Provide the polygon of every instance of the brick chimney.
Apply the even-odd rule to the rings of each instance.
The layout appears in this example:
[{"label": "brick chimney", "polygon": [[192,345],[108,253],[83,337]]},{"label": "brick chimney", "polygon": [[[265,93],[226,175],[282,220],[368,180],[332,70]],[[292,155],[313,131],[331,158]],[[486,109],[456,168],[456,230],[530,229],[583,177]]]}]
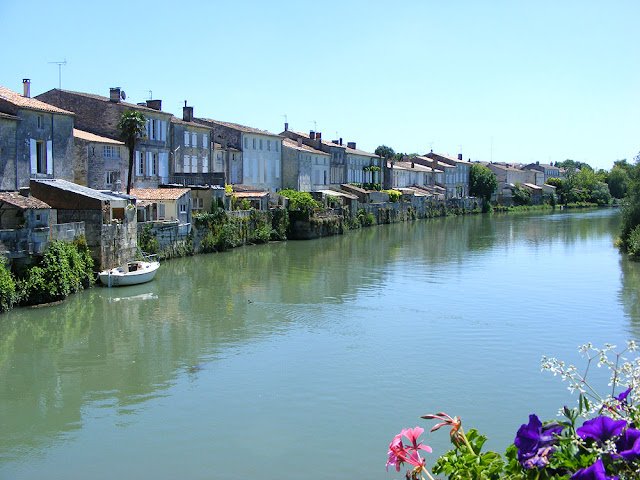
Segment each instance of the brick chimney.
[{"label": "brick chimney", "polygon": [[184,105],[183,110],[183,120],[189,122],[193,121],[193,107]]},{"label": "brick chimney", "polygon": [[311,140],[314,140],[315,138],[315,133],[314,131],[310,131],[309,136]]},{"label": "brick chimney", "polygon": [[458,154],[458,160],[462,161],[463,159],[462,153]]},{"label": "brick chimney", "polygon": [[30,79],[23,79],[23,96],[27,98],[30,98]]},{"label": "brick chimney", "polygon": [[288,131],[289,124],[287,123],[289,122],[285,122],[284,125],[284,131]]},{"label": "brick chimney", "polygon": [[110,89],[110,101],[113,102],[117,103],[120,101],[121,93],[121,88],[119,87],[113,87],[111,88]]},{"label": "brick chimney", "polygon": [[348,148],[353,149],[355,150],[356,148],[356,142],[348,142],[347,145]]},{"label": "brick chimney", "polygon": [[146,106],[149,108],[156,110],[161,111],[161,100],[147,100],[146,102]]}]

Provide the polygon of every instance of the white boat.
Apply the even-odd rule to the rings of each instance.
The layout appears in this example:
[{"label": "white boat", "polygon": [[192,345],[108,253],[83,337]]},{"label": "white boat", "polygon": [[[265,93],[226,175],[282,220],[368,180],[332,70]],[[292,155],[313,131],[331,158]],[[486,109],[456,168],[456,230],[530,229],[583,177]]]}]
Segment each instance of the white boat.
[{"label": "white boat", "polygon": [[125,265],[106,270],[99,273],[99,279],[104,285],[111,286],[115,286],[136,285],[152,281],[160,265],[157,260],[152,260],[149,255],[144,261],[135,261],[127,262]]}]

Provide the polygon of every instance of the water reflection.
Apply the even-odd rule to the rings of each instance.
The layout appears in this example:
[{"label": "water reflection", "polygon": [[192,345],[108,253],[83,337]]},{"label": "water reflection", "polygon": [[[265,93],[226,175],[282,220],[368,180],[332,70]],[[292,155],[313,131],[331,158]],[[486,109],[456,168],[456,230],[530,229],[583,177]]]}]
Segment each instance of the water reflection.
[{"label": "water reflection", "polygon": [[[64,304],[49,308],[15,311],[0,317],[0,446],[0,465],[19,461],[28,452],[50,446],[53,442],[74,440],[72,435],[96,417],[112,417],[125,425],[153,400],[171,395],[172,387],[186,378],[191,382],[214,371],[215,363],[237,354],[250,355],[252,346],[286,336],[292,329],[302,329],[329,337],[350,333],[353,319],[344,315],[344,305],[360,302],[377,314],[389,314],[375,299],[396,288],[407,293],[404,313],[428,303],[439,309],[429,313],[435,321],[444,316],[454,325],[466,312],[450,313],[452,305],[440,297],[476,289],[489,311],[499,312],[502,304],[508,311],[524,305],[508,306],[514,291],[481,290],[482,284],[514,267],[516,273],[532,266],[527,278],[533,286],[547,281],[549,272],[534,273],[562,257],[549,254],[556,247],[570,249],[576,244],[616,235],[619,216],[606,212],[451,217],[362,230],[347,235],[307,242],[286,242],[242,248],[222,254],[204,255],[165,263],[153,283],[117,289],[96,288],[68,299]],[[639,335],[640,311],[638,296],[639,270],[624,260],[619,261],[624,280],[619,295],[635,334]],[[522,248],[522,257],[506,254]],[[298,352],[302,359],[306,349],[302,345]],[[445,284],[444,293],[433,286]],[[357,351],[361,346],[355,343],[350,347]],[[477,340],[470,334],[469,345]],[[469,280],[472,271],[480,272]],[[327,385],[340,391],[339,385]]]}]

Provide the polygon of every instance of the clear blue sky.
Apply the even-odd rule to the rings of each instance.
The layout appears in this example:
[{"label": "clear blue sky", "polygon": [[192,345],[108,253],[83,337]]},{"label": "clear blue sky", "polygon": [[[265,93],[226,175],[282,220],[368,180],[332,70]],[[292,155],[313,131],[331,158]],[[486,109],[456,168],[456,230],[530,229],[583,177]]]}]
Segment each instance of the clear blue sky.
[{"label": "clear blue sky", "polygon": [[133,104],[152,97],[163,100],[163,110],[179,115],[186,99],[196,115],[243,124],[277,133],[282,132],[285,113],[291,129],[305,132],[316,127],[328,141],[339,136],[370,152],[382,143],[406,153],[433,151],[484,161],[551,162],[574,159],[608,170],[616,159],[632,159],[640,150],[640,1],[591,1],[587,0],[493,1],[236,1],[143,2],[114,0],[108,2],[0,0],[0,85],[22,92],[22,78],[31,78],[33,96],[58,86],[58,66],[49,62],[68,60],[62,68],[62,88],[108,96],[109,87],[121,86]]}]

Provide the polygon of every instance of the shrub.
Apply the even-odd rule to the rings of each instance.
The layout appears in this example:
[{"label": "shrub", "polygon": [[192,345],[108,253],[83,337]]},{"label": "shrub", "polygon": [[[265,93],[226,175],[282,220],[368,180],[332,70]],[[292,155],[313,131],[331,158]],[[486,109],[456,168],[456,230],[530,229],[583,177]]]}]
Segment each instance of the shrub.
[{"label": "shrub", "polygon": [[402,197],[402,193],[397,190],[391,189],[390,190],[386,190],[382,191],[389,194],[389,201],[392,202],[399,202]]},{"label": "shrub", "polygon": [[138,245],[143,252],[151,254],[156,254],[159,250],[159,243],[152,232],[152,224],[146,224],[143,228],[139,235],[138,241]]},{"label": "shrub", "polygon": [[290,189],[285,189],[278,192],[280,195],[285,197],[289,199],[289,204],[288,209],[290,210],[313,209],[322,207],[321,205],[313,199],[310,193],[306,192],[300,192]]},{"label": "shrub", "polygon": [[17,292],[16,283],[10,271],[6,266],[4,259],[0,259],[0,311],[6,311],[12,308],[17,299]]}]

